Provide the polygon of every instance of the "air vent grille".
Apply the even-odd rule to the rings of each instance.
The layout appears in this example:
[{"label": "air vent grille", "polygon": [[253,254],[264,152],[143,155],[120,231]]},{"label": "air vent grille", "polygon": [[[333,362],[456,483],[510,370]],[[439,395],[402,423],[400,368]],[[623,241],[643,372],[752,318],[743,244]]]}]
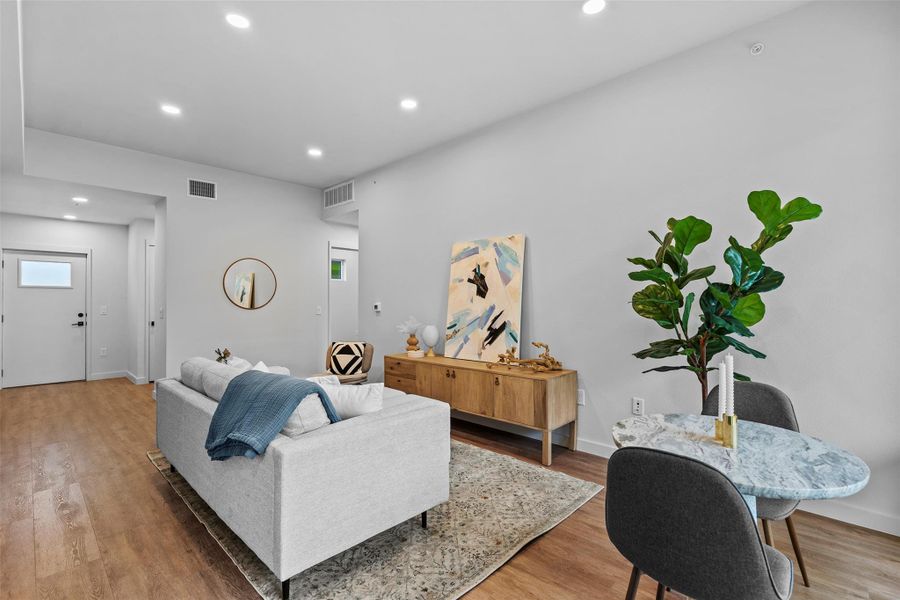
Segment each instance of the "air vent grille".
[{"label": "air vent grille", "polygon": [[203,198],[216,199],[216,184],[212,182],[208,182],[199,180],[189,179],[189,196]]},{"label": "air vent grille", "polygon": [[324,191],[324,196],[323,200],[325,209],[349,202],[354,201],[354,181],[352,180],[326,189]]}]

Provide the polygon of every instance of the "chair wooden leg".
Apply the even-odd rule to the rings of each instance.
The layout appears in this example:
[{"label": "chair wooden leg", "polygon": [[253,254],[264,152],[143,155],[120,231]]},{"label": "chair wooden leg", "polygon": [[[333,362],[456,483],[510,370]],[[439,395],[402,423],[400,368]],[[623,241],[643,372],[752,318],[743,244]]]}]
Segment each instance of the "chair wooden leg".
[{"label": "chair wooden leg", "polygon": [[785,520],[786,522],[790,538],[805,587],[810,587],[808,575],[801,552],[797,535],[791,518],[789,515]]},{"label": "chair wooden leg", "polygon": [[770,523],[767,519],[762,519],[763,530],[764,534],[765,543],[770,546],[773,546],[772,536]]},{"label": "chair wooden leg", "polygon": [[421,525],[423,529],[427,529],[427,511],[423,511],[421,514]]},{"label": "chair wooden leg", "polygon": [[290,596],[290,579],[289,579],[282,582],[282,600],[289,600]]},{"label": "chair wooden leg", "polygon": [[656,595],[656,600],[665,600],[666,592],[667,588],[662,583],[658,583]]},{"label": "chair wooden leg", "polygon": [[632,571],[628,589],[625,600],[634,600],[636,596],[639,582],[641,577],[641,572],[635,565]]}]

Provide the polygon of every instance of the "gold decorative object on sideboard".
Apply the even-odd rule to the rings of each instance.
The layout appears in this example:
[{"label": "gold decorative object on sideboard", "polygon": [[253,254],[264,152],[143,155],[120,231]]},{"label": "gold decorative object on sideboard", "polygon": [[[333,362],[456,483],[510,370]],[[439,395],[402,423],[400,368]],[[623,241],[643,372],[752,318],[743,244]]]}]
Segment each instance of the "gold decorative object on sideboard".
[{"label": "gold decorative object on sideboard", "polygon": [[537,359],[522,359],[516,357],[516,347],[513,347],[508,351],[500,355],[495,363],[488,363],[488,367],[498,366],[517,367],[528,368],[535,372],[552,371],[562,370],[564,365],[555,358],[549,354],[549,345],[542,342],[532,342],[532,345],[543,350]]},{"label": "gold decorative object on sideboard", "polygon": [[569,370],[534,371],[516,368],[501,369],[487,363],[436,356],[411,359],[405,354],[393,354],[384,357],[385,385],[398,390],[447,402],[453,410],[542,431],[542,463],[550,466],[552,458],[552,431],[569,424],[569,448],[575,451],[577,438],[577,372]]}]

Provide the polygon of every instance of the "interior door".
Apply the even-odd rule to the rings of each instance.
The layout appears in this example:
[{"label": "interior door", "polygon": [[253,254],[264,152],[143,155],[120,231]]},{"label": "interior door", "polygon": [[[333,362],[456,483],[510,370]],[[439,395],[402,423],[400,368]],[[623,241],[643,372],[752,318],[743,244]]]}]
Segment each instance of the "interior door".
[{"label": "interior door", "polygon": [[80,380],[86,379],[86,326],[88,317],[86,306],[86,270],[87,260],[85,255],[34,253],[3,251],[3,355],[2,378],[3,388]]},{"label": "interior door", "polygon": [[359,254],[358,250],[332,247],[330,253],[329,308],[328,312],[330,341],[359,341],[359,301],[358,274]]}]

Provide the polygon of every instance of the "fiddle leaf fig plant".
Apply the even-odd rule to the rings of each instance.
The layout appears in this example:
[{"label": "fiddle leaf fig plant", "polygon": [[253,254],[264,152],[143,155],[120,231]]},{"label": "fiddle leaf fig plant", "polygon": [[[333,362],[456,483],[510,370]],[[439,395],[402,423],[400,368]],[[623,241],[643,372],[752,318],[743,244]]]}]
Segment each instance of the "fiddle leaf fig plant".
[{"label": "fiddle leaf fig plant", "polygon": [[[688,258],[697,247],[711,239],[712,224],[693,216],[667,220],[667,233],[661,237],[654,231],[648,232],[659,246],[651,258],[635,257],[627,260],[641,269],[628,273],[630,280],[649,283],[632,296],[632,309],[640,316],[654,321],[670,335],[667,339],[650,342],[648,347],[633,354],[640,359],[663,359],[683,355],[686,364],[655,367],[643,373],[685,370],[693,372],[701,384],[701,403],[708,394],[709,364],[715,355],[729,348],[759,358],[766,356],[738,339],[754,337],[751,328],[764,318],[766,310],[761,294],[777,289],[784,282],[784,274],[765,264],[762,254],[787,238],[793,231],[793,223],[818,218],[823,207],[799,196],[784,205],[773,190],[750,192],[747,205],[763,226],[758,238],[746,248],[732,235],[723,256],[728,269],[725,282],[711,282],[710,277],[717,272],[715,265],[689,269]],[[695,331],[691,334],[691,310],[696,302],[701,313]],[[693,291],[687,292],[686,287],[697,280],[706,284],[698,297]],[[746,376],[735,373],[735,379],[750,380]]]}]

